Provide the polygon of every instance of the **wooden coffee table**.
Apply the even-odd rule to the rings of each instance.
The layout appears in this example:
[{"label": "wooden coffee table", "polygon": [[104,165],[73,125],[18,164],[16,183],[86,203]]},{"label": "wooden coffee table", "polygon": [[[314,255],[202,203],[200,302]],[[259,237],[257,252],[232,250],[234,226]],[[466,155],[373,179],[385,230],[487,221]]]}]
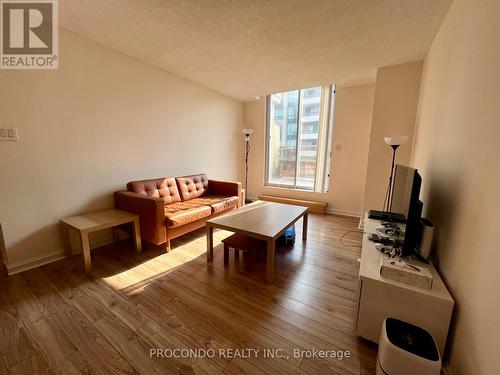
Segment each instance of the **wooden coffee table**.
[{"label": "wooden coffee table", "polygon": [[213,232],[214,228],[219,228],[250,237],[263,240],[267,242],[267,262],[266,281],[270,283],[273,281],[275,256],[275,241],[289,227],[301,218],[303,218],[303,229],[302,238],[305,242],[307,238],[308,208],[299,206],[257,201],[225,215],[206,221],[207,235],[207,262],[213,261]]},{"label": "wooden coffee table", "polygon": [[118,239],[116,227],[123,224],[131,223],[133,231],[135,246],[138,253],[142,250],[140,234],[139,220],[139,216],[128,212],[116,209],[108,209],[110,210],[99,211],[65,218],[60,221],[63,227],[63,242],[67,254],[72,255],[70,236],[69,231],[73,231],[77,232],[81,243],[86,273],[91,273],[91,260],[89,240],[89,234],[96,231],[113,228],[113,236],[115,241]]}]

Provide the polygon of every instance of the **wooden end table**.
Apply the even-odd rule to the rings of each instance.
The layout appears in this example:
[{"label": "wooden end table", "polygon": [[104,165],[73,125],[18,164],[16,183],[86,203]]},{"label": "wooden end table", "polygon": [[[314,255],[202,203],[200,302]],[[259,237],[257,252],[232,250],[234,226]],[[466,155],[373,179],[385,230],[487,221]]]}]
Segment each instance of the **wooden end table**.
[{"label": "wooden end table", "polygon": [[113,237],[116,242],[118,238],[117,226],[128,223],[132,224],[135,247],[138,254],[142,251],[142,247],[140,235],[139,216],[128,212],[116,209],[100,211],[65,218],[60,221],[63,227],[63,242],[66,253],[70,256],[72,255],[70,236],[70,231],[72,230],[77,232],[81,242],[86,274],[91,272],[91,260],[89,240],[89,234],[98,231],[110,228],[113,228]]}]

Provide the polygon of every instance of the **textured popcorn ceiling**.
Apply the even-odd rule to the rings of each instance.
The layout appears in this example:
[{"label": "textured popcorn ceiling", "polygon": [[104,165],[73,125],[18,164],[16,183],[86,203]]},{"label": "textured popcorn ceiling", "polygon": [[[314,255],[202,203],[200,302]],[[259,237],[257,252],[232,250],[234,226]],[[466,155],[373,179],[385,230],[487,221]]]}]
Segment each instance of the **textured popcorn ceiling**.
[{"label": "textured popcorn ceiling", "polygon": [[453,0],[311,0],[255,1],[223,0],[63,0],[59,2],[61,26],[129,55],[242,101],[252,101],[258,96],[291,89],[335,82],[341,85],[350,85],[374,82],[377,67],[411,61],[423,58]]}]

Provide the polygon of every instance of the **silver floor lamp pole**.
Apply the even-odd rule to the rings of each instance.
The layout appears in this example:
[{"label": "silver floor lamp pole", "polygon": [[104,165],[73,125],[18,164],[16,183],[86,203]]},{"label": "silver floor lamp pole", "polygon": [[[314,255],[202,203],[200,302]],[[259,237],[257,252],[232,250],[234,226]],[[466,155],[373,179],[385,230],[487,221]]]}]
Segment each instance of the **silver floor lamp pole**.
[{"label": "silver floor lamp pole", "polygon": [[245,203],[251,203],[251,201],[248,197],[248,159],[250,151],[250,139],[252,132],[253,134],[253,129],[243,129],[242,131],[244,136],[245,142]]}]

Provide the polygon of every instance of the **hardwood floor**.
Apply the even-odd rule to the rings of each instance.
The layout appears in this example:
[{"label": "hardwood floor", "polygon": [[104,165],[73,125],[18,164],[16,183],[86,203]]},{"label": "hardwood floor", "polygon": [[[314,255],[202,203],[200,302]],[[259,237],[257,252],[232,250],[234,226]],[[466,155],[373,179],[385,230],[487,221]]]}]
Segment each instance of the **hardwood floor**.
[{"label": "hardwood floor", "polygon": [[[274,284],[265,284],[265,262],[252,264],[247,270],[244,258],[235,259],[231,250],[229,265],[224,267],[221,240],[231,233],[218,230],[214,232],[215,255],[213,264],[206,263],[206,242],[203,229],[173,241],[173,252],[167,253],[146,244],[141,254],[136,254],[132,244],[126,241],[96,249],[92,254],[93,276],[86,276],[80,255],[0,280],[0,373],[25,374],[52,373],[59,374],[153,374],[188,373],[230,374],[375,374],[376,346],[353,336],[358,284],[357,276],[361,234],[353,233],[342,241],[348,246],[341,245],[339,239],[342,234],[357,227],[357,220],[333,216],[310,215],[308,241],[303,248],[301,241],[301,222],[297,226],[297,241],[293,249],[278,249]],[[311,358],[296,355],[298,350],[350,351],[350,358]],[[209,357],[198,350],[199,357],[183,355],[177,358],[151,357],[150,352],[156,348],[161,349],[165,355],[171,350],[205,349]],[[259,349],[258,356],[249,355],[240,349]]]}]

